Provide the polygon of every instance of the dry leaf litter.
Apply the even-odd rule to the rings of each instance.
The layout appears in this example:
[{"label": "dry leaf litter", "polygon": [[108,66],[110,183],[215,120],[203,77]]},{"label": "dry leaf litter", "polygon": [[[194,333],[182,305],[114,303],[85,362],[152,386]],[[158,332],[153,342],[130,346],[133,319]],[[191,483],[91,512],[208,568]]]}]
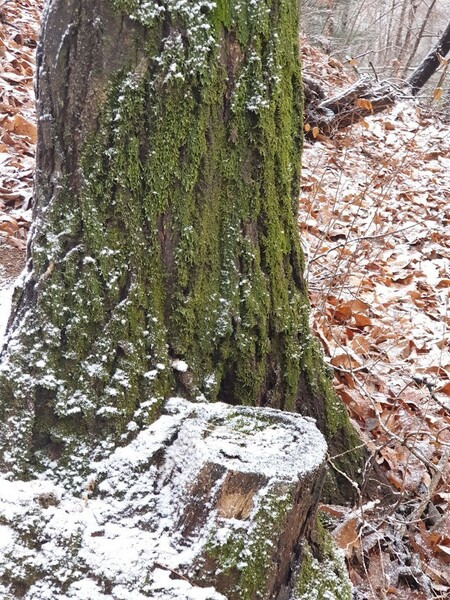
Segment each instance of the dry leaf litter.
[{"label": "dry leaf litter", "polygon": [[[322,507],[338,521],[334,533],[349,562],[352,580],[361,598],[450,598],[450,485],[450,366],[449,345],[450,229],[450,127],[436,116],[438,106],[424,106],[407,99],[396,103],[392,109],[327,138],[319,134],[315,143],[307,141],[304,149],[299,224],[306,257],[312,309],[312,325],[322,344],[326,359],[334,371],[336,388],[371,453],[373,462],[382,467],[395,493],[386,493],[384,503],[382,487],[378,499],[365,505],[363,492],[359,510],[349,514],[345,509]],[[309,46],[303,46],[304,68],[333,94],[353,80],[342,66]],[[368,465],[366,479],[372,475]]]}]

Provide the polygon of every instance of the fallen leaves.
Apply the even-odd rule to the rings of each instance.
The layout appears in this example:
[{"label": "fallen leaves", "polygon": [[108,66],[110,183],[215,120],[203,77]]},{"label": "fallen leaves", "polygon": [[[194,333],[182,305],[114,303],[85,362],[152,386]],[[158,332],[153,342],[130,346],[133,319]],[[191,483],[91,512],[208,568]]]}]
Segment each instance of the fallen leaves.
[{"label": "fallen leaves", "polygon": [[27,233],[30,222],[30,215],[22,211],[30,206],[32,193],[36,132],[33,81],[35,64],[34,55],[37,42],[40,16],[42,5],[41,1],[24,0],[19,3],[4,3],[0,6],[2,25],[0,32],[0,241],[21,249],[25,248]]},{"label": "fallen leaves", "polygon": [[[328,140],[305,144],[299,222],[306,255],[314,328],[323,345],[325,357],[334,369],[336,388],[351,417],[392,486],[397,503],[391,510],[384,506],[358,525],[359,547],[352,542],[356,534],[355,522],[348,522],[333,534],[347,554],[353,579],[369,597],[427,598],[431,588],[442,597],[450,592],[449,551],[449,495],[450,467],[445,458],[450,438],[450,362],[448,327],[450,319],[449,290],[450,143],[446,126],[411,102],[400,102],[385,114],[373,116]],[[417,519],[412,518],[415,508],[426,500],[426,511]],[[315,50],[307,51],[307,67],[313,72]],[[317,78],[321,79],[326,68],[325,61],[318,58]],[[431,488],[438,467],[441,471],[436,491]],[[403,556],[393,548],[390,539],[394,539]],[[416,561],[417,573],[406,567]]]},{"label": "fallen leaves", "polygon": [[361,108],[370,112],[373,114],[373,108],[372,103],[370,100],[362,98],[358,98],[356,101],[356,107]]},{"label": "fallen leaves", "polygon": [[5,130],[15,134],[20,137],[26,142],[32,144],[36,144],[36,124],[28,120],[18,113],[17,113],[10,117],[6,117],[1,124],[4,129]]}]

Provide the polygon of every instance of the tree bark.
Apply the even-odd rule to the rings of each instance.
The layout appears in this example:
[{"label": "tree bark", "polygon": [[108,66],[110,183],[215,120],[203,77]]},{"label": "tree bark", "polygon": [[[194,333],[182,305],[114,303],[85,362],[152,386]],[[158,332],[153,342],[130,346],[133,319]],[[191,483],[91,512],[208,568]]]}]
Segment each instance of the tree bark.
[{"label": "tree bark", "polygon": [[440,65],[439,58],[440,55],[445,57],[450,50],[450,21],[439,40],[425,58],[408,79],[407,82],[412,91],[413,95],[416,95],[419,91],[428,81],[436,71]]},{"label": "tree bark", "polygon": [[[315,417],[335,451],[348,450],[356,440],[343,407],[338,405],[319,351],[309,332],[307,291],[303,277],[303,259],[298,237],[297,218],[302,121],[302,99],[298,41],[298,0],[238,2],[234,0],[145,3],[135,0],[51,0],[47,3],[38,55],[38,145],[33,227],[25,279],[17,294],[3,355],[0,381],[1,469],[21,475],[57,465],[77,478],[95,458],[133,437],[135,431],[154,421],[168,396],[296,410]],[[355,467],[352,453],[345,454],[346,468]]]},{"label": "tree bark", "polygon": [[401,49],[403,45],[402,43],[404,27],[405,27],[406,13],[408,4],[408,0],[403,0],[403,1],[399,18],[399,22],[395,42],[395,51],[396,55]]}]

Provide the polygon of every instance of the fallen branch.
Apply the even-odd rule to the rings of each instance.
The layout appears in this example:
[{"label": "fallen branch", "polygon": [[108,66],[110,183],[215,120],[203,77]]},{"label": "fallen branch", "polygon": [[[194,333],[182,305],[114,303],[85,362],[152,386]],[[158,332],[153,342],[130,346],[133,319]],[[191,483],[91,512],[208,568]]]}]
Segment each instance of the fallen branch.
[{"label": "fallen branch", "polygon": [[369,77],[365,76],[333,97],[326,99],[320,86],[309,77],[304,75],[305,98],[306,102],[305,113],[305,123],[315,138],[318,132],[329,135],[334,131],[345,128],[362,120],[366,117],[383,111],[392,106],[398,98],[398,93],[386,82],[379,83]]}]

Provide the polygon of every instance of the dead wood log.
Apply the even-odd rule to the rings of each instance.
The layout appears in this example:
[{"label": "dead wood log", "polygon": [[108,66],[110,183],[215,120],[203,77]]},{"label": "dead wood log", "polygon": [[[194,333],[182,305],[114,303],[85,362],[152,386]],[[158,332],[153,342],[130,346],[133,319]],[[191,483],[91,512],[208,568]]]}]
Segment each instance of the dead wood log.
[{"label": "dead wood log", "polygon": [[[362,120],[366,117],[383,111],[392,105],[399,96],[392,86],[385,82],[378,83],[366,75],[353,84],[332,97],[317,101],[310,93],[305,91],[305,124],[308,130],[322,133],[328,135],[337,130],[342,129]],[[307,88],[312,89],[309,82]]]},{"label": "dead wood log", "polygon": [[302,78],[305,98],[311,101],[316,100],[325,100],[326,95],[321,85],[311,77],[303,73]]}]

